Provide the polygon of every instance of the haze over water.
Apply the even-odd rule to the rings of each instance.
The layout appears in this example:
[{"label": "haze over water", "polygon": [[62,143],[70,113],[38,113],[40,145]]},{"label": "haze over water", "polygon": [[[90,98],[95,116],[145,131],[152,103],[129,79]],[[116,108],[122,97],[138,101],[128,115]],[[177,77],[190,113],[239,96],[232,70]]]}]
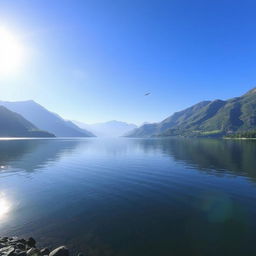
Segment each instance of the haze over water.
[{"label": "haze over water", "polygon": [[193,139],[127,139],[123,138],[111,139],[89,138],[91,139],[56,139],[0,141],[0,223],[1,235],[34,236],[41,245],[54,247],[64,243],[75,251],[88,252],[88,255],[120,255],[128,256],[155,255],[159,256],[170,255],[202,255],[206,256],[217,255],[255,255],[256,217],[256,141],[244,141]]}]

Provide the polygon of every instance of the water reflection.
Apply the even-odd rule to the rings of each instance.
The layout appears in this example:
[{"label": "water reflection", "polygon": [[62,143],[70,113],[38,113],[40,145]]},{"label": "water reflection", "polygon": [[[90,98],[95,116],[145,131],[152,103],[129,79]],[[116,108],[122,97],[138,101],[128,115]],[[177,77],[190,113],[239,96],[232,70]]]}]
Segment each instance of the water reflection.
[{"label": "water reflection", "polygon": [[169,156],[176,161],[186,164],[187,166],[195,169],[213,173],[213,174],[220,175],[226,172],[235,175],[244,175],[254,179],[256,178],[256,141],[245,141],[225,140],[203,139],[195,139],[181,138],[177,139],[173,138],[174,139],[163,139],[141,140],[137,140],[133,141],[141,146],[145,153],[160,152],[165,155]]},{"label": "water reflection", "polygon": [[0,192],[0,222],[4,220],[4,218],[6,218],[11,209],[11,205],[10,200],[9,202],[6,196],[3,192]]},{"label": "water reflection", "polygon": [[76,252],[81,250],[90,256],[115,255],[113,256],[166,255],[184,256],[191,255],[228,255],[241,256],[246,251],[247,256],[256,255],[253,239],[256,234],[255,207],[256,193],[255,185],[243,177],[254,179],[256,170],[256,143],[248,141],[236,141],[185,139],[123,139],[103,140],[97,139],[45,140],[0,142],[0,176],[1,190],[7,193],[1,197],[2,220],[0,228],[3,235],[35,236],[42,246],[55,246],[65,243]]},{"label": "water reflection", "polygon": [[37,139],[35,140],[0,140],[0,174],[8,172],[21,172],[19,171],[33,172],[33,171],[44,167],[51,163],[58,161],[63,155],[67,154],[71,154],[82,143],[85,147],[90,141],[83,141],[75,139],[65,139],[61,140],[55,139]]},{"label": "water reflection", "polygon": [[87,155],[101,156],[118,158],[129,155],[141,155],[139,154],[154,155],[163,154],[178,162],[185,164],[189,167],[217,175],[221,175],[227,173],[235,175],[245,175],[256,180],[256,141],[233,141],[229,140],[197,139],[175,138],[173,139],[107,139],[103,140],[99,139],[83,140],[75,139],[53,140],[22,140],[0,141],[0,174],[10,171],[19,171],[24,170],[30,172],[48,165],[57,161],[63,156],[66,156],[75,152],[79,154],[83,153]]}]

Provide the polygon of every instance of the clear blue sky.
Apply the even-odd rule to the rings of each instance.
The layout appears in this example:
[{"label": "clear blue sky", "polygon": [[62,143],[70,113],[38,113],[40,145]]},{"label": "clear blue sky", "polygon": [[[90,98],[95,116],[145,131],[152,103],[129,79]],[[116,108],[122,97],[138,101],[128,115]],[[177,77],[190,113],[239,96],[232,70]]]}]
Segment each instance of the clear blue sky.
[{"label": "clear blue sky", "polygon": [[[74,119],[90,123],[115,119],[137,123],[159,121],[177,111],[203,100],[220,98],[224,99],[240,95],[256,85],[256,0],[234,0],[120,0],[69,0],[0,0],[0,23],[17,35],[29,54],[21,73],[0,79],[1,91],[1,100],[20,100],[33,99],[49,109],[68,119]],[[152,92],[150,96],[144,98],[144,92]]]}]

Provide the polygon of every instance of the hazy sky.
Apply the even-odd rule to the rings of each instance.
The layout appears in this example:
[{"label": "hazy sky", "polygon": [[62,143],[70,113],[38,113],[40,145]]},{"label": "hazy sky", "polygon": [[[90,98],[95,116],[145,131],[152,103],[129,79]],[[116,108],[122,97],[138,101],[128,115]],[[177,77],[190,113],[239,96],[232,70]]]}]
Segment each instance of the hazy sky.
[{"label": "hazy sky", "polygon": [[[240,95],[256,85],[256,1],[216,0],[101,0],[82,1],[46,0],[0,0],[0,25],[13,34],[24,50],[24,57],[21,67],[9,74],[0,76],[1,100],[22,100],[33,99],[47,108],[66,118],[90,123],[115,119],[139,124],[145,121],[159,121],[175,112],[205,99],[226,98]],[[148,97],[143,96],[147,92],[152,92]]]}]

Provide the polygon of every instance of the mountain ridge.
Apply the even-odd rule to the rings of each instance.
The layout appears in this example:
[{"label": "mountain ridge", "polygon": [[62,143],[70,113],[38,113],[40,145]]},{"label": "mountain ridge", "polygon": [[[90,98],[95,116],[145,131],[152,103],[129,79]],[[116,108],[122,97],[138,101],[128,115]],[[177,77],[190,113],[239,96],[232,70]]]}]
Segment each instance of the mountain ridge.
[{"label": "mountain ridge", "polygon": [[76,124],[82,128],[83,128],[90,131],[97,136],[102,137],[119,137],[124,135],[128,132],[138,127],[134,124],[128,123],[121,121],[114,120],[110,120],[110,121],[92,124],[87,124],[80,122],[76,121],[72,121]]},{"label": "mountain ridge", "polygon": [[212,137],[214,136],[219,137],[228,134],[242,131],[246,131],[256,129],[256,88],[253,88],[242,96],[224,100],[203,101],[181,111],[176,112],[159,123],[149,124],[137,128],[127,135],[129,137],[140,137],[163,136],[203,136]]},{"label": "mountain ridge", "polygon": [[24,118],[24,117],[17,113],[10,110],[3,106],[0,106],[0,124],[1,122],[0,131],[0,137],[55,137],[54,134],[48,133],[50,132],[40,130],[33,124]]},{"label": "mountain ridge", "polygon": [[21,115],[33,124],[40,129],[48,131],[54,134],[59,137],[94,137],[95,135],[90,132],[83,129],[74,124],[70,121],[67,121],[57,114],[48,110],[44,107],[33,100],[29,100],[27,101],[18,101],[14,102],[4,101],[0,101],[0,105],[2,105],[8,109]]}]

